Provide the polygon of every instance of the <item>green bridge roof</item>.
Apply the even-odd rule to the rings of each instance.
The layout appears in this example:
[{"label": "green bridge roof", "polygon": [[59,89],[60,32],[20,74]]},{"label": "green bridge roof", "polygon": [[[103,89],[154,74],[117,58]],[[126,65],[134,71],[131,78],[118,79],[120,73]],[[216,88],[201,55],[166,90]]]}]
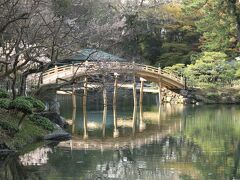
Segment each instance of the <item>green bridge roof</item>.
[{"label": "green bridge roof", "polygon": [[66,60],[62,60],[62,62],[66,62],[72,61],[70,62],[79,61],[87,61],[85,60],[92,61],[125,61],[124,59],[114,55],[104,52],[100,50],[92,49],[83,49],[77,52],[77,53],[70,57],[65,59]]}]

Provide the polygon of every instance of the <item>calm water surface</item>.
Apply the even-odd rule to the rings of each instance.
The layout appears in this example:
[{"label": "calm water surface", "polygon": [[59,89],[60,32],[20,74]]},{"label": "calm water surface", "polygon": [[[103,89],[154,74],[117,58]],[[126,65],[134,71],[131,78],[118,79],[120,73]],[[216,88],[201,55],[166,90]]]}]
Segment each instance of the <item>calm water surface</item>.
[{"label": "calm water surface", "polygon": [[[136,119],[133,118],[133,106],[132,99],[127,96],[122,97],[117,106],[115,123],[114,124],[113,109],[110,104],[103,113],[102,101],[99,95],[93,95],[89,100],[86,113],[83,112],[81,105],[81,98],[78,99],[78,107],[75,112],[71,106],[71,97],[67,96],[58,96],[61,106],[61,114],[73,124],[68,129],[73,135],[72,141],[62,142],[58,144],[36,145],[24,151],[18,157],[9,155],[0,157],[0,179],[97,179],[148,179],[153,180],[161,179],[165,180],[190,179],[240,179],[240,171],[239,167],[240,153],[240,106],[221,105],[217,106],[194,106],[172,105],[164,105],[160,108],[156,105],[157,100],[155,95],[145,95],[143,107],[137,108]],[[84,136],[89,138],[84,140]]]}]

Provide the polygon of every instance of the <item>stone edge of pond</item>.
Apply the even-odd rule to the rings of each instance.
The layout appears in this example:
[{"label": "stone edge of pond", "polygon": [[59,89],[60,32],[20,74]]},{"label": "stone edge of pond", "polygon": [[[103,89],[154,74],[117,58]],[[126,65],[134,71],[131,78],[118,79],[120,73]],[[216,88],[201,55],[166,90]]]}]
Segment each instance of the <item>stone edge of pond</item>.
[{"label": "stone edge of pond", "polygon": [[181,90],[180,93],[183,96],[184,102],[183,104],[240,104],[240,88],[210,88],[206,89],[194,88],[190,88],[186,90]]}]

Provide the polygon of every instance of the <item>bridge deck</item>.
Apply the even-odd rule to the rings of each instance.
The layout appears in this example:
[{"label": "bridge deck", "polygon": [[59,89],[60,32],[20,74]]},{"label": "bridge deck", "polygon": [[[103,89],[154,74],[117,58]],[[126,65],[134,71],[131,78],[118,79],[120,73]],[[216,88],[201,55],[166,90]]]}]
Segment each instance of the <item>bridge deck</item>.
[{"label": "bridge deck", "polygon": [[164,87],[171,88],[181,89],[185,87],[184,86],[183,78],[167,72],[158,68],[151,66],[141,64],[124,62],[86,62],[82,63],[71,64],[60,66],[56,66],[46,71],[43,75],[43,79],[42,83],[43,85],[50,84],[55,84],[59,78],[66,80],[69,80],[83,76],[89,76],[107,73],[130,74],[134,74],[138,77],[141,77],[149,81],[155,82],[157,83],[161,82]]}]

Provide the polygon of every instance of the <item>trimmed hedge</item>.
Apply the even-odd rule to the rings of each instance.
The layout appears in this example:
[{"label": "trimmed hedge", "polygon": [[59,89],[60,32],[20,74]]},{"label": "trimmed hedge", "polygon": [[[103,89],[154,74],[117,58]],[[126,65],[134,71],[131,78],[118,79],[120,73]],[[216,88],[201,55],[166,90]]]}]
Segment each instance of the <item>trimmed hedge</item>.
[{"label": "trimmed hedge", "polygon": [[0,108],[8,110],[10,106],[10,103],[13,102],[9,99],[4,98],[0,98]]},{"label": "trimmed hedge", "polygon": [[25,97],[21,96],[18,97],[10,103],[10,104],[9,108],[12,109],[17,109],[15,110],[20,111],[24,113],[25,114],[32,114],[32,111],[33,107],[32,103],[25,99]]},{"label": "trimmed hedge", "polygon": [[8,92],[6,90],[0,89],[0,98],[9,98],[10,96]]},{"label": "trimmed hedge", "polygon": [[34,110],[39,111],[37,112],[42,111],[45,109],[45,104],[41,101],[37,99],[30,96],[22,96],[22,98],[30,102],[33,106]]},{"label": "trimmed hedge", "polygon": [[42,128],[49,131],[53,131],[54,130],[54,126],[53,124],[49,119],[36,114],[32,115],[28,118],[38,126],[41,126]]}]

